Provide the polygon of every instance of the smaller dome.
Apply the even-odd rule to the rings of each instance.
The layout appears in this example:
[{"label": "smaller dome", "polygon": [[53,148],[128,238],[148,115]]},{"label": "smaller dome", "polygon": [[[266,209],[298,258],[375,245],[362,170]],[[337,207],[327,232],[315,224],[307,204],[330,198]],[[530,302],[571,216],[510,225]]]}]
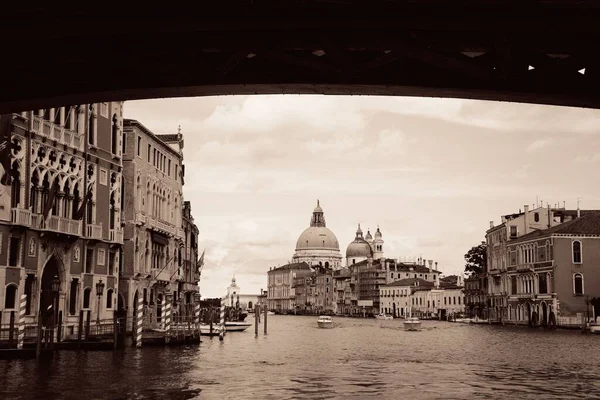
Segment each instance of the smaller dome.
[{"label": "smaller dome", "polygon": [[367,234],[365,238],[367,240],[372,240],[373,238],[370,232],[370,229],[369,231],[368,229]]},{"label": "smaller dome", "polygon": [[353,257],[363,257],[367,258],[372,256],[372,249],[370,245],[363,239],[356,239],[350,243],[346,251],[346,258]]},{"label": "smaller dome", "polygon": [[376,233],[375,234],[375,238],[381,238],[382,236],[381,232],[378,226]]}]

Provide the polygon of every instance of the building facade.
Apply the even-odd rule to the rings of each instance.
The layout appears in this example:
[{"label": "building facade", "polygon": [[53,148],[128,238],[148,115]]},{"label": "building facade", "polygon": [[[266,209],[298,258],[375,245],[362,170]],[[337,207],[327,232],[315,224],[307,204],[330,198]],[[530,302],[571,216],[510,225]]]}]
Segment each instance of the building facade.
[{"label": "building facade", "polygon": [[161,322],[162,303],[168,299],[172,302],[173,315],[189,314],[194,294],[198,292],[198,272],[196,265],[198,251],[197,242],[198,231],[194,224],[189,203],[184,207],[182,188],[184,183],[183,144],[181,133],[174,135],[156,135],[136,120],[124,120],[126,141],[123,166],[125,182],[128,195],[124,202],[125,220],[125,261],[119,286],[130,317],[132,317],[139,297],[143,299],[145,327],[158,326]]},{"label": "building facade", "polygon": [[487,297],[486,301],[485,316],[497,321],[508,319],[508,299],[512,283],[508,272],[509,258],[508,247],[513,241],[536,232],[555,227],[574,220],[583,215],[594,214],[595,210],[568,210],[561,208],[540,207],[530,210],[528,205],[525,205],[522,212],[501,216],[501,225],[495,226],[490,220],[490,228],[486,233],[487,255],[488,259],[486,268],[481,277],[481,287]]},{"label": "building facade", "polygon": [[600,309],[594,307],[600,297],[600,272],[596,267],[600,261],[600,214],[590,213],[552,228],[533,232],[511,242],[508,247],[509,264],[508,273],[510,284],[508,295],[507,320],[513,323],[548,326],[578,326],[600,314]]},{"label": "building facade", "polygon": [[268,309],[281,312],[293,312],[296,308],[296,298],[294,284],[294,280],[298,271],[312,271],[308,263],[303,262],[291,263],[283,266],[272,268],[268,271],[267,296],[267,301]]},{"label": "building facade", "polygon": [[122,261],[123,230],[121,225],[123,200],[122,171],[122,128],[123,102],[103,103],[60,107],[2,116],[2,140],[0,144],[1,175],[0,196],[0,311],[4,322],[9,311],[18,311],[20,295],[26,295],[26,323],[35,323],[40,316],[44,325],[60,322],[64,328],[60,331],[64,339],[76,334],[80,311],[97,322],[111,320],[115,311],[121,304],[118,300],[118,284]]}]

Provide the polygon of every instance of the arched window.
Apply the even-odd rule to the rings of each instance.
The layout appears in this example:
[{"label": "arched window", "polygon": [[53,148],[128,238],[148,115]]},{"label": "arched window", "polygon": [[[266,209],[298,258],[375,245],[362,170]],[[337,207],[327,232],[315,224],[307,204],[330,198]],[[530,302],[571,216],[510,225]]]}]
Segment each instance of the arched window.
[{"label": "arched window", "polygon": [[581,242],[579,241],[573,241],[572,245],[573,263],[582,263],[582,253]]},{"label": "arched window", "polygon": [[12,175],[11,186],[11,207],[15,208],[19,206],[21,202],[21,193],[20,172],[19,163],[15,161],[12,165],[12,169],[9,173]]},{"label": "arched window", "polygon": [[90,307],[91,288],[88,287],[84,289],[83,304],[83,308],[85,309],[89,309]]},{"label": "arched window", "polygon": [[113,301],[113,291],[114,290],[110,289],[107,291],[106,298],[106,308],[108,309],[112,309]]},{"label": "arched window", "polygon": [[17,286],[13,284],[10,285],[6,287],[5,300],[5,304],[4,308],[7,309],[15,309],[16,307]]},{"label": "arched window", "polygon": [[584,291],[583,282],[583,278],[582,274],[576,273],[573,278],[574,294],[577,295],[583,295]]},{"label": "arched window", "polygon": [[539,222],[539,213],[535,212],[537,213],[534,213],[534,220],[535,222]]},{"label": "arched window", "polygon": [[88,143],[91,145],[95,145],[96,141],[95,136],[96,136],[95,125],[96,117],[94,107],[93,105],[89,105],[88,108],[89,117],[88,124]]}]

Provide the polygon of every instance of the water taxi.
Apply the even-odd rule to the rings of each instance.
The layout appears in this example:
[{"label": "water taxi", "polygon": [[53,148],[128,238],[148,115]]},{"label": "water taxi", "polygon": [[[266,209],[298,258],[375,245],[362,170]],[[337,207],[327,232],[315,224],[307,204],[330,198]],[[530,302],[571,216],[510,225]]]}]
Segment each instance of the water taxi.
[{"label": "water taxi", "polygon": [[381,313],[376,316],[376,319],[383,320],[392,320],[394,319],[392,315],[390,314]]},{"label": "water taxi", "polygon": [[404,326],[405,330],[412,331],[417,331],[421,329],[421,321],[416,317],[408,317],[404,322]]},{"label": "water taxi", "polygon": [[332,317],[328,316],[319,316],[318,321],[317,319],[318,327],[321,328],[332,328],[333,326],[333,322]]}]

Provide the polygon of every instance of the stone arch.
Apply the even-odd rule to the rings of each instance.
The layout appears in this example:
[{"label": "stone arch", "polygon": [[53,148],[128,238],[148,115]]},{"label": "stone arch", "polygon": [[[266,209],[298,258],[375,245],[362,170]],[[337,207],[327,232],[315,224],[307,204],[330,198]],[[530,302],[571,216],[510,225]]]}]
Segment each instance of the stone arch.
[{"label": "stone arch", "polygon": [[[55,249],[46,259],[41,273],[39,297],[39,310],[42,316],[43,323],[47,325],[49,323],[58,316],[61,306],[60,301],[57,301],[58,309],[54,309],[55,295],[60,297],[60,293],[65,293],[66,289],[66,270],[62,259]],[[59,279],[59,294],[52,293],[52,284],[55,277]]]}]

